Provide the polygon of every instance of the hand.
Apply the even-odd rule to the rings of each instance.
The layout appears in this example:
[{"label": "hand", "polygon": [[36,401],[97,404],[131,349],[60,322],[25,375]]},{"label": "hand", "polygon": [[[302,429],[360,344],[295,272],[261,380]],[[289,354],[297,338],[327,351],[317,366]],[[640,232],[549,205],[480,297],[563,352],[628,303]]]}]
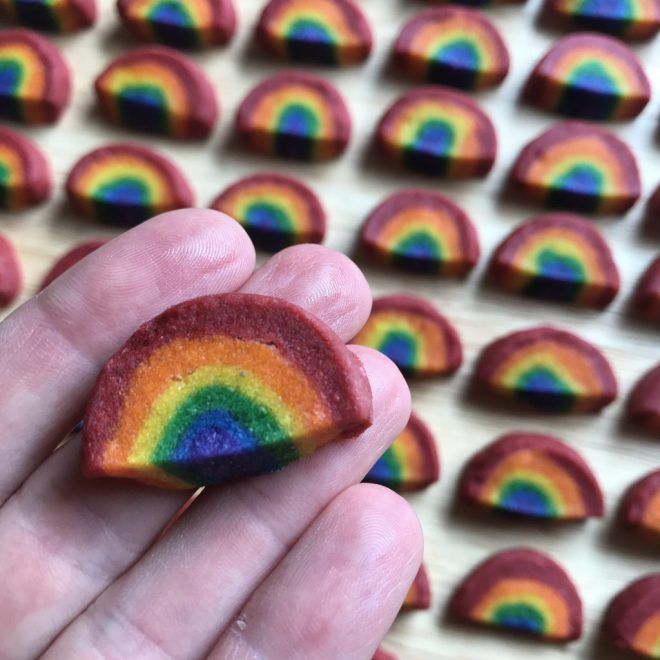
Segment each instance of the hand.
[{"label": "hand", "polygon": [[255,251],[239,224],[214,211],[188,210],[164,214],[120,236],[84,260],[0,324],[0,658],[124,658],[235,658],[364,660],[370,657],[394,618],[421,561],[422,537],[417,519],[403,499],[384,488],[358,483],[405,424],[411,407],[408,389],[396,368],[381,354],[359,346],[351,348],[363,363],[373,391],[374,423],[360,438],[333,443],[282,472],[206,490],[163,532],[190,497],[190,493],[161,490],[119,480],[88,480],[80,474],[78,436],[52,451],[82,414],[86,398],[101,366],[140,324],[175,303],[201,295],[239,290],[285,298],[315,314],[346,341],[356,334],[368,316],[371,299],[366,279],[346,257],[319,246],[297,246],[279,253],[254,272]]}]

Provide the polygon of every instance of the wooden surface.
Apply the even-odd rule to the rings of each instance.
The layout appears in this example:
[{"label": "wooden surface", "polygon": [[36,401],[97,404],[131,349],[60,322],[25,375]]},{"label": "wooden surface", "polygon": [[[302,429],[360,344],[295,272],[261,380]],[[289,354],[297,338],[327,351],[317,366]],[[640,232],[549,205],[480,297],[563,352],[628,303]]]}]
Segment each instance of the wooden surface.
[{"label": "wooden surface", "polygon": [[[112,234],[111,230],[76,219],[65,206],[61,185],[69,168],[86,151],[113,139],[131,139],[152,145],[175,159],[195,184],[199,205],[206,205],[224,186],[241,176],[267,167],[303,177],[320,195],[330,215],[328,245],[351,253],[364,215],[389,192],[416,184],[450,194],[469,212],[479,231],[483,255],[478,267],[465,282],[404,276],[396,272],[365,268],[375,294],[410,291],[431,299],[456,324],[465,346],[465,364],[453,379],[412,385],[414,406],[437,434],[443,462],[441,483],[410,499],[422,521],[426,537],[425,556],[433,587],[433,610],[400,616],[384,645],[405,659],[513,660],[579,658],[606,660],[621,657],[598,640],[598,625],[609,598],[634,577],[659,567],[658,554],[621,534],[612,526],[615,506],[626,485],[660,464],[660,445],[622,424],[622,398],[599,416],[547,417],[485,406],[467,395],[468,380],[478,351],[491,339],[516,329],[547,321],[575,331],[601,348],[613,364],[624,396],[641,374],[660,358],[659,331],[630,320],[625,310],[633,284],[660,247],[660,240],[644,230],[642,202],[625,217],[596,220],[610,243],[622,273],[623,289],[613,306],[601,313],[525,300],[491,290],[484,282],[485,261],[499,240],[534,210],[503,201],[500,194],[504,177],[520,147],[553,121],[553,117],[520,107],[516,98],[531,66],[557,35],[537,26],[538,1],[487,11],[504,33],[512,55],[512,72],[499,90],[478,95],[494,121],[501,143],[496,165],[487,180],[457,184],[421,178],[383,167],[370,149],[375,123],[386,106],[408,86],[389,73],[386,56],[403,20],[424,5],[410,0],[364,0],[362,4],[375,30],[376,50],[365,67],[325,72],[347,98],[354,122],[354,137],[347,153],[336,163],[313,165],[279,162],[245,153],[231,136],[237,104],[254,83],[282,66],[262,57],[252,45],[252,29],[262,0],[237,0],[241,27],[230,47],[193,56],[216,84],[223,115],[215,135],[205,144],[187,144],[138,136],[106,125],[95,113],[90,82],[106,63],[131,45],[117,22],[111,0],[101,0],[101,21],[92,31],[56,39],[75,69],[75,94],[59,126],[26,131],[47,150],[54,168],[58,188],[50,203],[33,211],[2,218],[0,227],[16,242],[26,271],[27,287],[23,298],[32,294],[43,273],[61,252],[84,237]],[[598,475],[606,495],[607,513],[605,520],[573,525],[548,525],[473,513],[453,503],[458,473],[468,457],[499,434],[515,428],[557,433],[583,454]],[[581,591],[585,606],[585,635],[581,641],[562,648],[445,622],[444,609],[450,590],[472,566],[495,550],[524,543],[548,551],[569,570]],[[632,146],[641,164],[645,199],[660,179],[659,148],[656,139],[660,102],[660,38],[637,49],[655,86],[653,101],[636,121],[613,127]]]}]

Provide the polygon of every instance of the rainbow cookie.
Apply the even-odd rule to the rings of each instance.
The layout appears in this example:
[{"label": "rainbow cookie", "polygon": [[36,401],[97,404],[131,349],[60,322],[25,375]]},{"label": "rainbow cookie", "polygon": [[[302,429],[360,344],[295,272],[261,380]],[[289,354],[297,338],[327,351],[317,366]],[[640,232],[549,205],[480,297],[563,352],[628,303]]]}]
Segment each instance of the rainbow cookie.
[{"label": "rainbow cookie", "polygon": [[378,647],[371,660],[398,660],[397,656],[389,652],[384,650],[382,647]]},{"label": "rainbow cookie", "polygon": [[405,75],[415,80],[444,84],[463,89],[480,89],[498,86],[508,73],[510,61],[508,51],[497,28],[479,11],[449,6],[423,11],[416,15],[404,26],[397,39],[394,48],[394,60]]},{"label": "rainbow cookie", "polygon": [[368,482],[379,484],[400,492],[419,491],[438,481],[440,474],[440,465],[435,441],[431,432],[425,423],[413,412],[406,427],[369,471],[364,480]]},{"label": "rainbow cookie", "polygon": [[493,125],[487,116],[473,100],[461,93],[439,88],[425,87],[409,92],[398,99],[387,111],[380,121],[377,132],[377,142],[386,156],[400,162],[405,168],[428,175],[462,178],[485,176],[491,169],[496,155],[497,141]]},{"label": "rainbow cookie", "polygon": [[17,210],[26,208],[36,205],[49,197],[51,190],[51,179],[49,165],[43,152],[31,141],[25,137],[7,128],[0,127],[0,209],[9,210]]},{"label": "rainbow cookie", "polygon": [[634,311],[645,319],[653,323],[660,323],[660,255],[651,263],[642,276],[636,286],[632,304]]},{"label": "rainbow cookie", "polygon": [[576,27],[581,29],[592,30],[611,34],[627,40],[644,40],[653,37],[660,28],[660,6],[656,0],[609,0],[605,2],[601,0],[546,0],[545,11],[555,22],[567,27]]},{"label": "rainbow cookie", "polygon": [[155,152],[136,144],[117,143],[96,149],[82,157],[69,173],[66,184],[67,195],[74,208],[87,217],[109,223],[124,226],[133,226],[155,215],[171,210],[193,206],[194,198],[191,188],[181,172],[168,160]]},{"label": "rainbow cookie", "polygon": [[26,27],[47,32],[64,33],[72,33],[88,27],[94,24],[97,18],[97,9],[95,0],[0,0],[0,14],[6,15],[15,22]]},{"label": "rainbow cookie", "polygon": [[56,261],[44,277],[39,287],[39,291],[43,290],[52,282],[84,258],[105,244],[108,239],[93,239],[78,244],[69,250]]},{"label": "rainbow cookie", "polygon": [[633,389],[629,397],[627,405],[627,417],[639,425],[660,437],[660,363],[642,376]]},{"label": "rainbow cookie", "polygon": [[598,120],[620,120],[631,119],[639,115],[649,101],[651,92],[649,82],[639,61],[633,51],[616,39],[607,36],[589,33],[580,33],[565,37],[555,44],[537,64],[530,75],[523,94],[530,103],[543,109],[571,117]]},{"label": "rainbow cookie", "polygon": [[514,165],[511,176],[511,180],[515,190],[526,199],[539,204],[582,212],[613,214],[622,214],[634,205],[641,193],[640,177],[635,158],[625,143],[612,133],[596,126],[584,122],[568,121],[557,124],[529,143],[522,151]]},{"label": "rainbow cookie", "polygon": [[615,646],[623,650],[632,651],[640,656],[650,658],[660,658],[660,572],[646,576],[633,582],[615,596],[608,607],[604,622],[604,631],[612,640]]},{"label": "rainbow cookie", "polygon": [[652,194],[649,198],[647,204],[647,213],[656,218],[660,218],[660,185],[658,185]]},{"label": "rainbow cookie", "polygon": [[546,519],[579,520],[603,515],[603,495],[594,474],[580,455],[563,442],[550,436],[531,433],[510,433],[501,437],[474,455],[466,465],[462,475],[459,490],[462,498],[472,503],[485,507],[519,515]]},{"label": "rainbow cookie", "polygon": [[547,213],[525,222],[508,235],[494,253],[490,266],[490,274],[494,282],[505,289],[530,296],[553,301],[570,302],[587,307],[604,308],[614,299],[620,288],[619,273],[609,248],[599,231],[589,222],[576,215],[553,213]]},{"label": "rainbow cookie", "polygon": [[237,130],[247,145],[257,152],[308,161],[318,161],[334,159],[344,151],[350,139],[351,121],[346,105],[337,90],[328,82],[314,75],[297,72],[284,72],[270,77],[255,87],[241,103],[237,117]]},{"label": "rainbow cookie", "polygon": [[448,320],[438,312],[434,306],[422,299],[411,295],[393,295],[376,299],[373,304],[371,315],[362,329],[353,339],[353,343],[368,346],[380,351],[392,360],[406,376],[417,377],[431,377],[450,374],[458,369],[462,361],[462,348],[458,334]]},{"label": "rainbow cookie", "polygon": [[620,520],[627,526],[638,532],[643,536],[653,541],[660,541],[660,469],[646,475],[631,486],[625,494],[619,513]]},{"label": "rainbow cookie", "polygon": [[319,64],[347,65],[360,63],[367,59],[371,51],[373,39],[370,27],[361,9],[353,0],[271,0],[266,5],[258,22],[257,35],[261,43],[273,54],[279,57],[295,61]]},{"label": "rainbow cookie", "polygon": [[202,71],[191,61],[174,50],[159,45],[139,48],[117,58],[96,78],[94,85],[100,106],[105,116],[113,122],[131,129],[166,135],[181,139],[198,139],[207,137],[214,127],[218,114],[218,108],[213,87]]},{"label": "rainbow cookie", "polygon": [[211,208],[227,214],[239,222],[246,230],[257,247],[273,252],[295,244],[306,243],[322,243],[326,230],[326,214],[318,198],[313,191],[302,182],[287,176],[273,173],[253,175],[242,179],[225,189],[211,204]]},{"label": "rainbow cookie", "polygon": [[582,604],[578,593],[568,574],[550,557],[535,550],[524,548],[517,548],[496,553],[476,567],[455,591],[450,603],[450,611],[456,618],[475,623],[538,636],[549,640],[560,641],[578,640],[582,631]]},{"label": "rainbow cookie", "polygon": [[9,238],[0,234],[0,308],[5,307],[11,304],[20,292],[22,284],[22,273],[18,256]]},{"label": "rainbow cookie", "polygon": [[69,68],[59,50],[45,38],[31,31],[20,29],[0,29],[0,117],[30,124],[51,124],[57,121],[69,101],[71,92],[71,80]]},{"label": "rainbow cookie", "polygon": [[177,48],[201,48],[225,44],[230,40],[236,30],[236,18],[233,0],[117,0],[117,9],[122,21],[134,36],[143,41],[160,43]]},{"label": "rainbow cookie", "polygon": [[407,271],[455,277],[465,276],[475,265],[479,257],[479,245],[476,231],[467,214],[450,199],[440,194],[422,190],[407,190],[390,196],[371,212],[365,221],[361,231],[361,244],[365,252],[379,261]]},{"label": "rainbow cookie", "polygon": [[488,345],[483,351],[476,366],[475,381],[486,389],[496,394],[521,400],[538,409],[550,412],[595,412],[610,404],[617,397],[617,384],[611,368],[607,360],[598,349],[571,333],[553,328],[542,327],[511,333]]},{"label": "rainbow cookie", "polygon": [[426,610],[430,608],[431,602],[431,591],[429,579],[424,565],[422,564],[407,593],[400,611],[422,610]]},{"label": "rainbow cookie", "polygon": [[85,412],[83,436],[83,464],[86,475],[135,478],[165,487],[184,488],[223,483],[227,480],[274,471],[340,437],[354,436],[371,423],[371,388],[360,363],[335,334],[302,309],[283,300],[250,294],[226,294],[199,298],[176,305],[140,327],[102,369]]}]

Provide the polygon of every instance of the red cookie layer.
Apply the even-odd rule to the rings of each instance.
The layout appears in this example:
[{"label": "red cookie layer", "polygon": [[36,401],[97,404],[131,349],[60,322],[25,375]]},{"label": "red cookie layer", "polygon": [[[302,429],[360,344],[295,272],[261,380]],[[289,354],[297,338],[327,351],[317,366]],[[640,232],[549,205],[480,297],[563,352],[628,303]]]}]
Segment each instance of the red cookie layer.
[{"label": "red cookie layer", "polygon": [[[595,120],[630,120],[640,114],[650,100],[651,92],[650,84],[638,59],[633,51],[617,39],[599,34],[586,32],[570,35],[555,43],[534,68],[529,77],[523,93],[529,103],[543,109],[571,117]],[[582,62],[592,63],[601,61],[604,66],[619,69],[625,89],[611,89],[604,81],[584,73],[581,80],[575,80],[575,70],[579,64],[581,55],[585,55]]]},{"label": "red cookie layer", "polygon": [[[104,115],[111,121],[126,127],[151,133],[163,134],[182,139],[203,139],[210,134],[216,122],[219,112],[214,88],[204,73],[194,62],[173,49],[162,46],[145,46],[134,50],[117,58],[99,74],[94,83],[95,92]],[[124,77],[130,79],[135,69],[138,73],[142,85],[146,79],[164,95],[171,92],[169,81],[162,79],[162,72],[168,72],[177,80],[182,92],[182,98],[177,99],[177,103],[184,103],[186,109],[171,109],[164,100],[162,107],[134,102],[128,114],[122,109],[118,96],[122,90],[116,89],[115,74],[124,71]],[[124,79],[120,84],[126,84]]]},{"label": "red cookie layer", "polygon": [[[257,26],[257,36],[260,42],[273,54],[282,58],[314,64],[324,64],[345,65],[361,63],[367,59],[372,50],[373,38],[370,26],[359,5],[351,0],[331,0],[330,4],[336,13],[342,16],[351,35],[344,34],[341,26],[336,26],[334,18],[324,16],[324,3],[320,3],[317,8],[313,2],[293,3],[289,0],[270,0],[264,8]],[[305,5],[311,9],[317,9],[321,21],[326,18],[330,29],[336,29],[338,33],[334,43],[330,42],[331,37],[321,38],[317,35],[301,36],[282,34],[282,23],[291,13],[300,12],[302,21],[307,17],[304,15]]]},{"label": "red cookie layer", "polygon": [[[31,207],[47,199],[50,195],[52,186],[50,168],[45,155],[31,140],[8,128],[0,127],[0,163],[4,164],[10,171],[9,184],[0,182],[0,208],[15,210]],[[14,158],[18,161],[18,165],[14,171],[11,162]]]},{"label": "red cookie layer", "polygon": [[474,608],[485,594],[502,580],[509,579],[519,579],[539,582],[553,589],[565,602],[569,613],[568,630],[565,635],[557,639],[561,641],[568,641],[577,639],[581,636],[583,619],[581,599],[569,576],[560,565],[547,555],[536,550],[525,548],[516,548],[496,553],[477,566],[460,585],[454,593],[449,605],[451,613],[457,618],[478,623],[485,623],[475,619],[473,613]]},{"label": "red cookie layer", "polygon": [[30,124],[51,124],[56,122],[69,102],[71,94],[71,76],[69,68],[59,49],[43,36],[26,29],[18,28],[0,30],[0,49],[9,52],[13,47],[30,54],[26,57],[17,53],[16,62],[21,67],[25,67],[24,75],[31,75],[37,79],[36,86],[43,89],[30,89],[21,96],[3,90],[0,94],[0,116]]},{"label": "red cookie layer", "polygon": [[627,491],[622,502],[619,514],[620,519],[623,523],[639,532],[644,536],[656,541],[660,539],[660,469],[646,475],[634,483]]},{"label": "red cookie layer", "polygon": [[400,611],[421,610],[426,610],[430,608],[431,602],[431,590],[428,575],[425,566],[422,564],[413,582],[410,587]]},{"label": "red cookie layer", "polygon": [[[639,634],[643,625],[657,620],[660,616],[660,573],[654,573],[641,578],[631,583],[616,595],[608,607],[604,622],[604,631],[618,648],[625,650],[633,650],[644,657],[655,657],[652,653],[648,653],[648,649],[643,648],[641,642],[648,641],[639,639]],[[651,635],[654,639],[649,641],[656,644],[659,634],[656,628]]]},{"label": "red cookie layer", "polygon": [[[291,71],[286,71],[269,77],[252,89],[242,102],[237,113],[236,125],[239,135],[253,150],[270,155],[277,155],[300,160],[317,161],[334,159],[341,155],[349,143],[351,132],[351,119],[343,98],[331,83],[315,75]],[[316,135],[312,132],[292,131],[290,127],[277,125],[278,113],[291,107],[308,103],[306,96],[312,97],[315,107],[311,111],[320,124],[327,121],[328,127],[325,135]]]},{"label": "red cookie layer", "polygon": [[628,400],[627,409],[628,417],[637,423],[660,437],[660,363],[642,376],[632,391]]},{"label": "red cookie layer", "polygon": [[[530,450],[543,455],[558,465],[573,478],[574,483],[579,489],[584,507],[584,516],[575,517],[571,515],[560,516],[556,518],[569,519],[581,519],[587,517],[602,517],[604,510],[603,495],[598,482],[590,467],[578,453],[563,442],[551,436],[535,433],[519,432],[505,434],[474,455],[465,466],[459,484],[459,493],[462,498],[477,505],[495,508],[494,504],[483,500],[483,489],[485,484],[503,460],[512,453],[522,450]],[[506,510],[516,513],[523,513]]]},{"label": "red cookie layer", "polygon": [[[412,189],[393,194],[387,198],[372,211],[364,222],[361,232],[361,244],[366,253],[383,263],[391,264],[403,270],[422,273],[436,273],[444,276],[463,277],[476,265],[480,254],[478,236],[474,225],[466,213],[453,201],[443,195],[420,189]],[[406,224],[405,220],[409,215],[412,221],[418,213],[450,219],[459,240],[454,241],[454,236],[442,236],[449,244],[458,243],[449,254],[443,244],[440,259],[431,254],[419,254],[402,246],[397,249],[392,248],[400,238],[405,238]],[[441,234],[441,229],[429,218],[426,223],[431,239],[436,239],[433,235],[434,230]]]},{"label": "red cookie layer", "polygon": [[[600,232],[588,221],[579,216],[566,213],[546,213],[524,222],[506,237],[495,251],[490,264],[490,273],[494,281],[503,288],[534,297],[561,302],[572,302],[582,306],[600,309],[607,307],[618,294],[620,287],[620,276],[610,248]],[[584,280],[580,283],[568,281],[565,274],[545,274],[540,271],[540,264],[524,261],[526,253],[533,249],[535,236],[539,241],[550,232],[566,241],[568,249],[575,248],[575,253],[567,252],[584,267]],[[575,244],[571,237],[579,236],[593,251],[594,256],[584,253],[584,247]]]},{"label": "red cookie layer", "polygon": [[80,261],[88,255],[106,243],[110,239],[93,239],[76,245],[60,257],[46,274],[40,284],[39,291],[45,288],[62,274]]},{"label": "red cookie layer", "polygon": [[[405,74],[415,80],[444,84],[464,89],[483,89],[499,85],[508,73],[510,64],[509,53],[497,27],[480,12],[469,8],[448,6],[426,10],[418,13],[404,25],[396,40],[393,55],[394,60]],[[461,44],[461,40],[470,40],[478,48],[484,49],[475,56],[471,51],[464,61],[456,52],[444,58],[435,59],[434,38],[441,37],[446,30],[456,39],[451,43],[460,54],[461,45],[468,49],[470,42]]]},{"label": "red cookie layer", "polygon": [[12,303],[20,292],[22,284],[22,273],[18,256],[9,238],[0,234],[0,307],[5,307]]},{"label": "red cookie layer", "polygon": [[[536,407],[549,412],[594,412],[603,408],[616,399],[618,388],[614,374],[608,361],[600,351],[588,342],[569,332],[546,326],[511,333],[498,339],[485,347],[478,360],[475,372],[475,381],[495,393],[513,397],[518,396]],[[508,382],[507,374],[501,374],[502,365],[511,359],[507,367],[515,369],[527,359],[529,354],[534,356],[535,345],[546,346],[539,354],[534,368],[541,372],[553,371],[560,379],[566,373],[573,373],[590,384],[587,391],[579,392],[572,390],[568,382],[565,390],[546,386],[538,389],[532,384]],[[584,364],[573,364],[575,355],[583,356]],[[562,347],[570,349],[573,353],[563,354]],[[553,355],[546,355],[549,347]]]},{"label": "red cookie layer", "polygon": [[104,476],[103,461],[106,440],[115,430],[122,411],[128,386],[136,368],[145,361],[159,348],[179,338],[195,340],[221,335],[272,345],[314,382],[322,382],[322,395],[336,420],[337,435],[342,437],[355,436],[370,425],[372,412],[371,389],[362,365],[346,347],[343,341],[317,319],[297,306],[283,300],[259,295],[235,293],[200,297],[174,306],[142,325],[110,359],[101,371],[89,400],[84,419],[83,456],[84,471],[89,476]]},{"label": "red cookie layer", "polygon": [[[511,181],[516,191],[531,201],[552,207],[563,208],[580,212],[609,213],[621,214],[630,209],[641,195],[641,181],[635,157],[627,145],[611,132],[589,123],[577,121],[565,121],[553,126],[525,146],[516,160],[511,175]],[[566,173],[559,169],[563,160],[572,165],[572,160],[576,155],[580,157],[576,164],[597,170],[604,179],[611,179],[612,190],[602,190],[569,186],[559,179]]]},{"label": "red cookie layer", "polygon": [[660,323],[660,257],[657,257],[649,266],[640,279],[636,287],[633,299],[633,307],[636,312],[647,320],[656,323]]}]

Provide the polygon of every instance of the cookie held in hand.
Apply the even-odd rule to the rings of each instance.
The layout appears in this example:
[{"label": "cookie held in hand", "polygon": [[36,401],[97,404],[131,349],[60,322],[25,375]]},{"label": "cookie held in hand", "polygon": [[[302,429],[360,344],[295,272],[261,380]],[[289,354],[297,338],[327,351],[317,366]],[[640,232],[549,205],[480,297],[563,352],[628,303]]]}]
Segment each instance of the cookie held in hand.
[{"label": "cookie held in hand", "polygon": [[85,414],[83,436],[83,464],[86,475],[132,478],[169,488],[191,488],[279,470],[294,460],[311,454],[332,440],[356,435],[371,423],[371,389],[361,364],[334,333],[302,309],[283,300],[248,294],[226,294],[199,298],[174,306],[140,327],[100,372]]}]

